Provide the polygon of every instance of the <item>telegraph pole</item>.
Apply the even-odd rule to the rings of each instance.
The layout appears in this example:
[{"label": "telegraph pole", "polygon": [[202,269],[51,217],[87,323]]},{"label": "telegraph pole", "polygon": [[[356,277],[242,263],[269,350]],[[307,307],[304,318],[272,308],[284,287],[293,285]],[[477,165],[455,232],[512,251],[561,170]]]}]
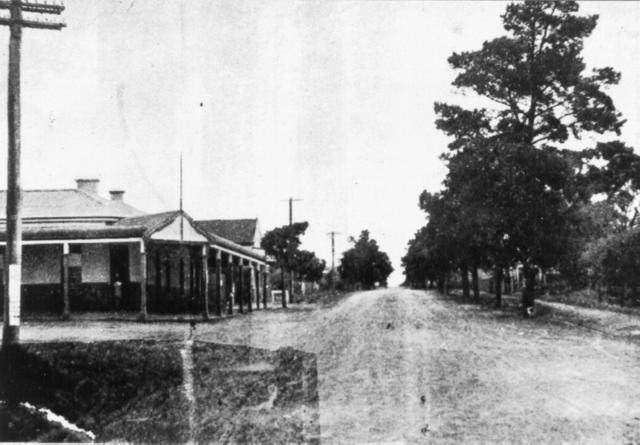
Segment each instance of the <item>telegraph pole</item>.
[{"label": "telegraph pole", "polygon": [[10,18],[0,17],[0,25],[10,26],[8,85],[8,176],[6,209],[7,237],[5,259],[5,274],[3,346],[17,344],[19,340],[21,289],[22,226],[21,213],[22,200],[20,183],[21,149],[20,127],[21,123],[20,94],[20,64],[22,33],[23,27],[56,30],[61,30],[66,24],[30,19],[23,19],[23,12],[45,15],[60,15],[64,9],[63,5],[47,4],[16,0],[0,1],[0,10],[9,10]]},{"label": "telegraph pole", "polygon": [[288,199],[289,205],[289,226],[292,226],[293,222],[293,202],[296,201],[302,201],[302,199],[289,197],[291,198]]},{"label": "telegraph pole", "polygon": [[179,164],[179,202],[180,224],[180,240],[184,240],[184,221],[183,223],[184,218],[182,217],[183,211],[183,153],[181,149],[180,153]]},{"label": "telegraph pole", "polygon": [[339,234],[339,232],[332,231],[327,234],[331,236],[331,251],[332,259],[330,275],[330,284],[331,290],[335,290],[335,282],[334,278],[335,274],[335,235]]},{"label": "telegraph pole", "polygon": [[[289,204],[289,227],[293,226],[293,201],[302,201],[302,199],[291,197],[287,200]],[[288,272],[290,277],[289,286],[289,303],[293,303],[293,288],[294,274],[290,270],[286,272]],[[287,262],[289,262],[290,258],[287,258]],[[284,270],[283,273],[283,282],[284,280]],[[284,299],[284,294],[283,297]]]}]

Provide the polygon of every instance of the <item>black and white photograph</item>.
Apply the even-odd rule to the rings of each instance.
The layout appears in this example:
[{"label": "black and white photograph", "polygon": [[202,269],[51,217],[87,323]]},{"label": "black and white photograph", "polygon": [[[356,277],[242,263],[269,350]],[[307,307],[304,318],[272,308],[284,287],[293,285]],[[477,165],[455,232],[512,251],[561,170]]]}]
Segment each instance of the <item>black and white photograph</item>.
[{"label": "black and white photograph", "polygon": [[3,316],[0,355],[0,442],[16,443],[435,444],[640,444],[640,1],[230,0],[0,0],[0,104],[0,166],[0,310]]}]

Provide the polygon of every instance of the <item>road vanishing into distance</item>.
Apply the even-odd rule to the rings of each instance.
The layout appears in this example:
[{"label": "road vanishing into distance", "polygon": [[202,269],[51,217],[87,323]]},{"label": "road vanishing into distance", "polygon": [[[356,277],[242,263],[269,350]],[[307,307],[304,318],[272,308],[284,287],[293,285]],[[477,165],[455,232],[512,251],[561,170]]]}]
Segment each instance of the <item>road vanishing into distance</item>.
[{"label": "road vanishing into distance", "polygon": [[[578,327],[560,324],[540,317],[525,321],[513,313],[460,304],[439,296],[435,292],[400,289],[383,289],[354,293],[335,303],[327,305],[300,304],[286,310],[271,309],[210,324],[198,324],[196,336],[197,340],[274,349],[289,346],[316,354],[319,384],[318,388],[322,442],[388,442],[467,443],[490,442],[530,443],[640,443],[640,344]],[[45,341],[49,339],[89,341],[126,338],[183,338],[189,325],[177,323],[81,322],[68,323],[26,323],[21,332],[23,341]]]}]

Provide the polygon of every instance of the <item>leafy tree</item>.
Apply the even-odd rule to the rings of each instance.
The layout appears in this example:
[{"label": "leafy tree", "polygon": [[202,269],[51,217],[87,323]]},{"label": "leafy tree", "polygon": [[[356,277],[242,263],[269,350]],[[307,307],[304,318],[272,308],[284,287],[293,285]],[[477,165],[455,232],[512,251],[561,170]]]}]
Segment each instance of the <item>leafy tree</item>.
[{"label": "leafy tree", "polygon": [[[629,175],[634,171],[615,168],[615,174],[596,174],[597,169],[584,176],[581,161],[590,157],[609,157],[609,165],[629,154],[619,142],[611,142],[593,151],[575,155],[549,145],[567,142],[570,136],[579,139],[584,132],[619,132],[624,122],[605,89],[618,83],[620,74],[609,67],[595,69],[587,74],[581,54],[584,39],[590,35],[597,23],[597,16],[577,16],[578,2],[527,2],[508,5],[502,18],[507,35],[485,42],[480,50],[452,54],[448,61],[458,73],[452,85],[465,90],[470,90],[492,103],[492,108],[466,109],[458,105],[435,103],[437,127],[454,139],[449,145],[451,153],[444,158],[449,161],[450,173],[446,185],[451,188],[450,193],[465,209],[487,208],[478,243],[471,243],[476,247],[486,243],[488,255],[497,267],[521,261],[525,268],[526,288],[523,294],[523,310],[533,304],[536,268],[556,265],[566,253],[571,227],[577,220],[578,208],[598,186],[605,189],[607,184],[620,191],[620,181],[633,186]],[[629,204],[628,195],[617,193],[620,206]],[[474,179],[463,183],[468,174]]]},{"label": "leafy tree", "polygon": [[617,233],[614,233],[590,243],[584,251],[584,257],[588,262],[592,283],[598,290],[599,298],[601,294],[600,289],[602,285],[606,286],[609,293],[618,294],[620,305],[623,305],[630,295],[633,304],[638,304],[640,284],[640,276],[637,272],[640,267],[640,232],[637,227]]},{"label": "leafy tree", "polygon": [[[633,153],[633,149],[618,141],[606,143],[598,143],[594,149],[584,150],[577,154],[573,152],[573,158],[580,161],[575,164],[573,182],[574,190],[582,199],[574,199],[578,206],[578,219],[571,237],[566,241],[567,253],[557,266],[572,288],[581,288],[593,281],[594,271],[600,269],[602,256],[600,239],[623,233],[635,227],[638,219],[638,189],[640,185],[640,157]],[[589,264],[588,258],[592,258],[594,262]]]},{"label": "leafy tree", "polygon": [[283,307],[286,307],[284,271],[290,271],[297,251],[301,243],[300,238],[305,232],[308,227],[308,222],[299,222],[289,225],[275,228],[265,233],[261,242],[261,246],[267,254],[275,258],[278,265],[282,272],[281,286],[283,295]]},{"label": "leafy tree", "polygon": [[404,269],[405,279],[405,285],[415,288],[424,288],[429,283],[435,282],[438,278],[437,265],[433,262],[429,243],[428,228],[426,225],[419,230],[408,243],[407,253],[402,257],[401,262]]},{"label": "leafy tree", "polygon": [[583,181],[590,187],[591,194],[601,194],[605,201],[618,216],[618,224],[628,228],[634,226],[637,218],[637,193],[640,188],[640,156],[634,153],[632,148],[619,141],[614,141],[606,143],[598,143],[594,150],[585,150],[585,155],[590,160],[597,160],[597,165],[591,164],[587,166],[586,173],[582,174]]},{"label": "leafy tree", "polygon": [[305,250],[299,250],[295,253],[292,265],[292,270],[296,272],[303,280],[311,282],[318,282],[322,279],[324,271],[326,267],[326,262],[316,257],[315,253]]},{"label": "leafy tree", "polygon": [[456,105],[436,103],[435,109],[439,117],[436,126],[456,139],[450,144],[450,149],[460,149],[473,140],[489,138],[538,146],[543,143],[563,143],[572,135],[578,139],[584,131],[602,133],[613,131],[618,133],[623,123],[611,99],[605,92],[606,87],[617,84],[621,75],[610,67],[596,68],[588,75],[584,74],[585,66],[581,55],[583,40],[591,34],[597,23],[597,16],[577,16],[579,5],[575,1],[557,2],[527,1],[508,5],[502,19],[507,35],[485,42],[480,50],[452,54],[448,60],[451,66],[459,72],[453,83],[457,87],[471,90],[492,102],[497,108],[489,111],[485,108],[469,110]]},{"label": "leafy tree", "polygon": [[437,261],[441,266],[435,267],[437,275],[438,286],[441,292],[447,293],[447,283],[449,274],[459,269],[463,287],[463,298],[469,298],[469,288],[468,271],[470,262],[477,265],[473,256],[473,250],[469,248],[474,242],[474,234],[469,230],[474,220],[464,217],[465,209],[455,195],[448,189],[436,194],[431,194],[425,191],[420,196],[419,206],[428,214],[428,222],[426,228],[427,242],[431,261]]},{"label": "leafy tree", "polygon": [[373,289],[377,283],[385,285],[388,277],[393,270],[393,268],[387,254],[380,250],[376,241],[370,237],[368,230],[363,230],[356,241],[352,236],[349,241],[355,245],[343,254],[338,270],[342,279],[351,284],[355,284],[359,283],[364,289]]}]

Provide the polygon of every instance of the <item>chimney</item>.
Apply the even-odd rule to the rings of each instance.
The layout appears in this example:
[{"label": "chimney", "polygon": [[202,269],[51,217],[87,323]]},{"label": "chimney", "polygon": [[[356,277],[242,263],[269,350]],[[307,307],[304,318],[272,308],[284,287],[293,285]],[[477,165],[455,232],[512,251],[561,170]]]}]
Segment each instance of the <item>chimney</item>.
[{"label": "chimney", "polygon": [[93,195],[98,195],[98,187],[100,180],[98,179],[76,179],[77,189]]},{"label": "chimney", "polygon": [[111,198],[111,200],[114,201],[123,201],[123,196],[125,192],[122,190],[111,190],[109,191]]}]

